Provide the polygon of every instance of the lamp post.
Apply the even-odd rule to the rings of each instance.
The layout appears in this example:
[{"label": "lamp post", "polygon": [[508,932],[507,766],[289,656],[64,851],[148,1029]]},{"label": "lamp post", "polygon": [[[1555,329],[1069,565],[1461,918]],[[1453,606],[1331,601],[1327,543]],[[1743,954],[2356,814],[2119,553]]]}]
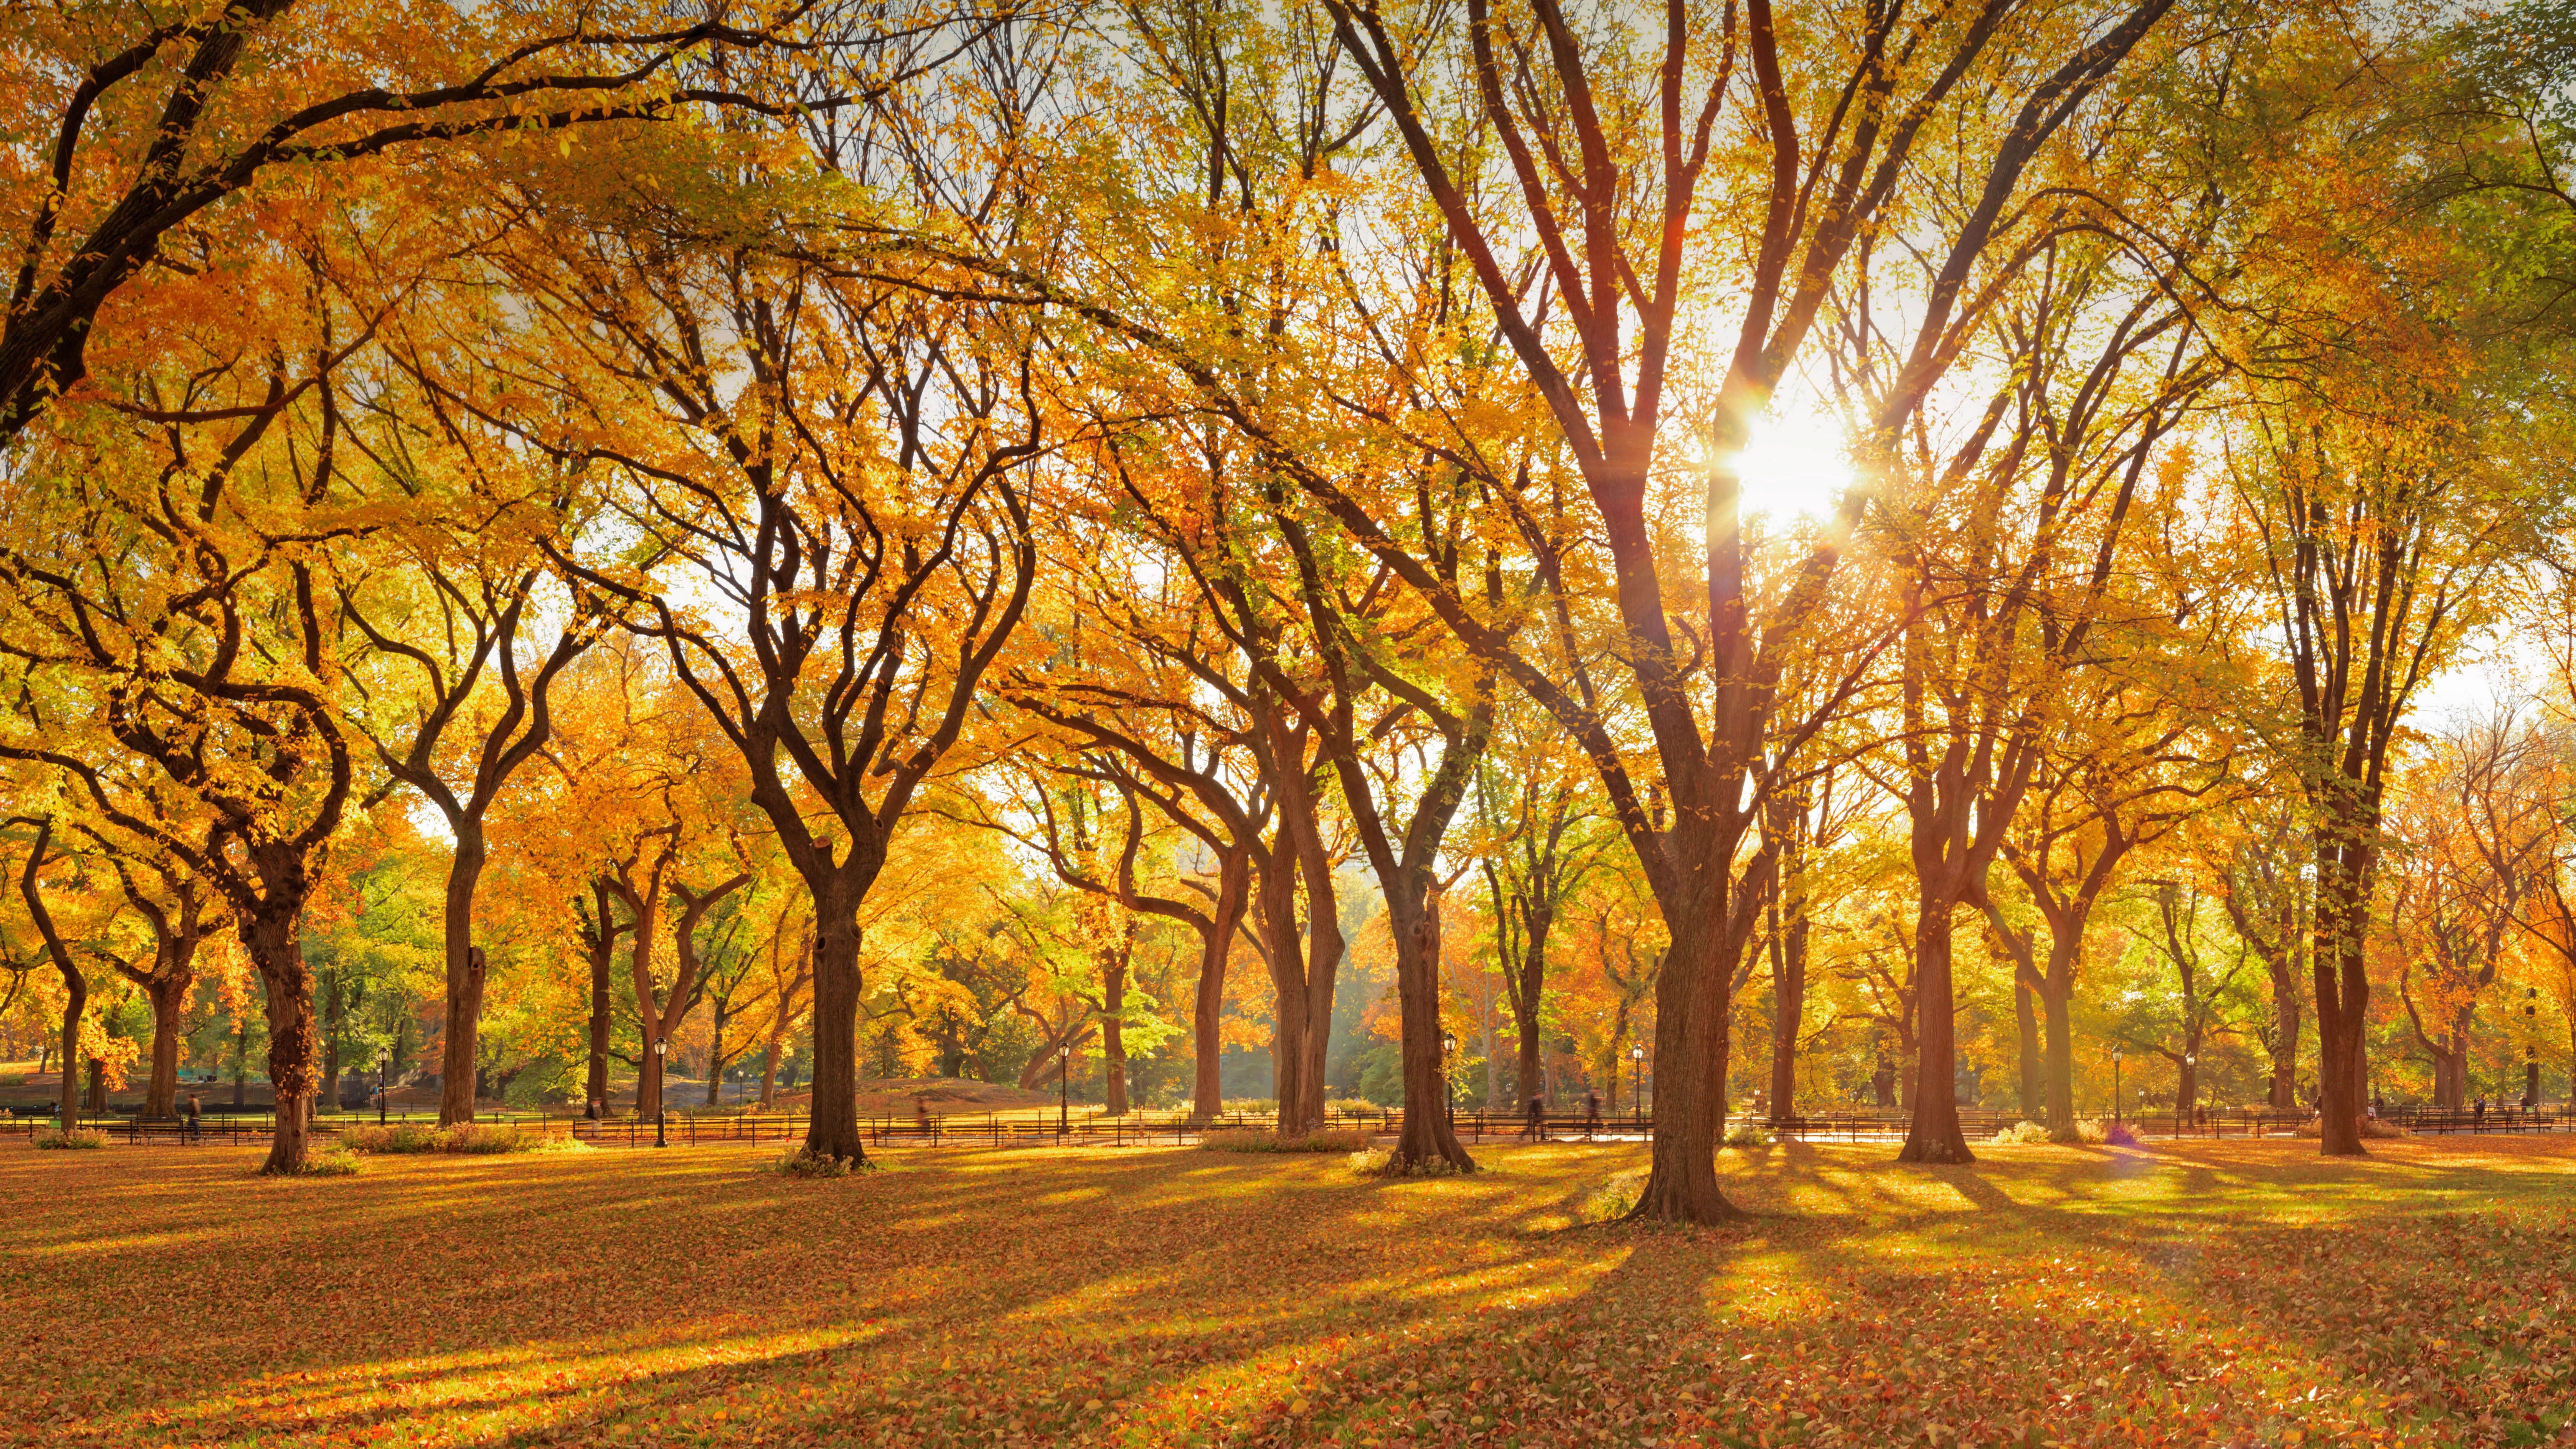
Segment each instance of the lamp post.
[{"label": "lamp post", "polygon": [[2123,1053],[2121,1047],[2115,1045],[2112,1053],[2115,1075],[2114,1091],[2111,1104],[2111,1120],[2114,1125],[2118,1123],[2121,1103],[2120,1088],[2120,1071]]},{"label": "lamp post", "polygon": [[658,1039],[653,1043],[656,1062],[655,1080],[656,1136],[655,1147],[667,1147],[665,1097],[663,1089],[661,1066],[667,1054],[668,1044],[666,1039]]},{"label": "lamp post", "polygon": [[1059,1136],[1060,1142],[1069,1132],[1069,1074],[1070,1042],[1060,1045],[1059,1054],[1060,1105]]},{"label": "lamp post", "polygon": [[1441,1067],[1444,1090],[1444,1112],[1446,1120],[1454,1134],[1454,1085],[1450,1077],[1450,1065],[1457,1047],[1457,1039],[1454,1033],[1444,1032],[1441,1041],[1442,1054]]},{"label": "lamp post", "polygon": [[1636,1121],[1642,1124],[1642,1064],[1645,1057],[1645,1049],[1641,1043],[1632,1043],[1630,1054],[1632,1065],[1632,1112]]},{"label": "lamp post", "polygon": [[388,1087],[390,1056],[390,1048],[380,1048],[379,1089],[378,1097],[379,1111],[379,1127],[385,1126],[388,1100]]}]

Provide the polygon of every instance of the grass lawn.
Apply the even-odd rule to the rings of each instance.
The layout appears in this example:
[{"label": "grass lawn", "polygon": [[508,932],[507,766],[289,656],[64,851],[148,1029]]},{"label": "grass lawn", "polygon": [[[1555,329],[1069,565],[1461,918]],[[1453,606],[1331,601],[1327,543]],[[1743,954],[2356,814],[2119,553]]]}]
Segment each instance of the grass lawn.
[{"label": "grass lawn", "polygon": [[616,1150],[502,1158],[379,1158],[359,1178],[259,1181],[251,1147],[0,1153],[0,1445],[673,1444],[2183,1444],[2576,1442],[2576,1141],[2382,1143],[2368,1162],[2320,1163],[2309,1143],[2227,1143],[2133,1152],[2037,1146],[1991,1149],[1979,1170],[1896,1168],[1886,1147],[1784,1147],[1722,1155],[1731,1192],[1764,1216],[1724,1232],[1567,1227],[1611,1175],[1641,1165],[1638,1147],[1487,1149],[1484,1175],[1400,1184],[1355,1179],[1339,1158],[1256,1157],[1180,1150],[910,1151],[863,1178],[793,1181],[767,1172],[777,1149]]}]

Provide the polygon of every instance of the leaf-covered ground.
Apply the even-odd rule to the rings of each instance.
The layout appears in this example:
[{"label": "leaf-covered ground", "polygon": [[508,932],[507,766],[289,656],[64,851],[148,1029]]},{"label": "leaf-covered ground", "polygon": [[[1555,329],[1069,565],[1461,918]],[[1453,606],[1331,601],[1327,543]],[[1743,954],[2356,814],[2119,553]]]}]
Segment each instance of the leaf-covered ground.
[{"label": "leaf-covered ground", "polygon": [[0,1445],[1355,1444],[1367,1445],[2576,1443],[2576,1142],[2384,1143],[2367,1163],[2320,1163],[2309,1144],[1993,1149],[1978,1170],[1898,1168],[1883,1145],[1725,1153],[1730,1191],[1766,1216],[1734,1231],[1566,1229],[1608,1177],[1639,1165],[1635,1146],[1488,1149],[1488,1174],[1392,1184],[1355,1179],[1340,1160],[1151,1150],[907,1151],[870,1177],[806,1182],[768,1173],[774,1147],[373,1161],[360,1178],[263,1182],[253,1149],[0,1150]]}]

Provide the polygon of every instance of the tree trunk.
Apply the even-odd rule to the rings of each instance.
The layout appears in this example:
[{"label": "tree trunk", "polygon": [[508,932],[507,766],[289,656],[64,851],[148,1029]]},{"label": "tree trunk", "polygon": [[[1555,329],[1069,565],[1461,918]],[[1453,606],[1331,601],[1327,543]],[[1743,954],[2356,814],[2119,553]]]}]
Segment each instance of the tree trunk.
[{"label": "tree trunk", "polygon": [[445,998],[439,1122],[443,1126],[474,1121],[480,1019],[486,975],[485,953],[472,944],[473,901],[488,854],[480,822],[450,812],[456,840],[445,892],[443,938],[445,973]]},{"label": "tree trunk", "polygon": [[2296,1107],[2297,1064],[2302,1014],[2298,980],[2293,972],[2284,970],[2273,973],[2275,1030],[2270,1050],[2271,1068],[2269,1087],[2269,1104],[2274,1111],[2288,1112]]},{"label": "tree trunk", "polygon": [[1965,1139],[1957,1111],[1955,1019],[1952,962],[1954,901],[1947,893],[1926,888],[1918,913],[1915,1005],[1917,1018],[1915,1084],[1909,1133],[1898,1161],[1966,1165],[1976,1160]]},{"label": "tree trunk", "polygon": [[2319,1040],[2319,1083],[2321,1155],[2364,1155],[2359,1125],[2364,1094],[2366,1016],[2369,988],[2363,949],[2370,888],[2368,845],[2357,845],[2348,858],[2320,837],[2316,888],[2318,893],[2312,961]]},{"label": "tree trunk", "polygon": [[1462,1171],[1473,1171],[1477,1165],[1457,1141],[1452,1124],[1439,1006],[1439,941],[1436,902],[1430,909],[1392,894],[1387,901],[1390,931],[1395,950],[1400,1016],[1400,1046],[1405,1109],[1393,1160],[1399,1168],[1410,1170],[1438,1159]]},{"label": "tree trunk", "polygon": [[269,1031],[268,1070],[274,1093],[274,1136],[262,1173],[289,1174],[302,1172],[307,1163],[310,1115],[317,1093],[316,1021],[311,976],[303,958],[299,930],[303,904],[301,894],[274,888],[260,910],[242,917],[239,936],[265,986],[266,1019]]},{"label": "tree trunk", "polygon": [[1121,945],[1112,963],[1104,963],[1103,977],[1102,1060],[1104,1078],[1105,1116],[1122,1117],[1128,1112],[1126,1062],[1122,1032],[1128,958],[1127,946]]},{"label": "tree trunk", "polygon": [[2041,992],[2045,1037],[2046,1124],[2052,1132],[2072,1132],[2076,1122],[2076,1108],[2072,1093],[2071,991],[2053,991]]},{"label": "tree trunk", "polygon": [[2046,1078],[2042,1065],[2042,1051],[2034,995],[2028,982],[2016,974],[2014,984],[2018,1050],[2020,1112],[2024,1121],[2041,1122],[2049,1115],[2045,1102]]},{"label": "tree trunk", "polygon": [[75,1064],[79,1059],[79,1025],[89,991],[87,981],[58,931],[43,898],[39,879],[50,841],[52,822],[49,817],[40,822],[21,880],[21,895],[66,988],[61,1020],[59,1053],[62,1073],[58,1107],[58,1129],[68,1133],[77,1127],[80,1112],[79,1089]]},{"label": "tree trunk", "polygon": [[1248,905],[1254,864],[1248,844],[1220,857],[1218,891],[1202,940],[1202,952],[1193,1005],[1193,1120],[1210,1121],[1222,1111],[1222,1027],[1223,993],[1230,955]]},{"label": "tree trunk", "polygon": [[173,979],[158,973],[145,990],[152,1010],[154,1031],[150,1072],[142,1114],[148,1118],[167,1118],[176,1114],[176,1064],[178,1053],[178,1029],[190,978],[184,973]]},{"label": "tree trunk", "polygon": [[861,931],[856,918],[864,887],[843,894],[837,887],[815,893],[817,932],[814,956],[814,1071],[805,1150],[816,1156],[863,1162],[866,1158],[857,1123],[857,1027],[862,985],[859,963]]},{"label": "tree trunk", "polygon": [[585,1115],[595,1120],[608,1115],[608,1071],[611,1025],[611,977],[615,936],[606,925],[611,896],[603,883],[593,885],[598,933],[590,943],[590,995]]},{"label": "tree trunk", "polygon": [[322,1029],[324,1059],[323,1080],[324,1099],[336,1108],[340,1106],[342,1097],[343,971],[336,966],[326,974],[325,1006]]},{"label": "tree trunk", "polygon": [[726,1013],[722,1002],[714,1003],[711,1024],[711,1040],[707,1065],[707,1084],[705,1105],[711,1108],[720,1107],[723,1035]]},{"label": "tree trunk", "polygon": [[1655,1059],[1659,1072],[1648,1181],[1630,1217],[1654,1221],[1706,1224],[1740,1219],[1745,1215],[1721,1193],[1715,1174],[1715,1148],[1723,1113],[1724,1078],[1688,1066],[1720,1061],[1714,1040],[1725,1032],[1732,967],[1723,924],[1729,917],[1731,853],[1701,852],[1702,867],[1701,900],[1665,912],[1665,920],[1675,923],[1674,938],[1657,982]]},{"label": "tree trunk", "polygon": [[1516,1066],[1518,1106],[1525,1107],[1527,1101],[1534,1097],[1544,1100],[1549,1096],[1542,1061],[1543,1047],[1537,1000],[1532,998],[1513,1003],[1517,1042]]},{"label": "tree trunk", "polygon": [[87,1083],[86,1096],[88,1109],[94,1114],[103,1115],[107,1112],[107,1091],[105,1081],[106,1064],[103,1058],[91,1057],[87,1059]]},{"label": "tree trunk", "polygon": [[236,1057],[233,1074],[233,1108],[240,1109],[246,1105],[247,1017],[236,1021]]},{"label": "tree trunk", "polygon": [[1769,1091],[1769,1116],[1775,1124],[1795,1118],[1797,1047],[1803,1020],[1807,967],[1806,954],[1808,923],[1802,902],[1789,910],[1785,927],[1773,933],[1774,996]]}]

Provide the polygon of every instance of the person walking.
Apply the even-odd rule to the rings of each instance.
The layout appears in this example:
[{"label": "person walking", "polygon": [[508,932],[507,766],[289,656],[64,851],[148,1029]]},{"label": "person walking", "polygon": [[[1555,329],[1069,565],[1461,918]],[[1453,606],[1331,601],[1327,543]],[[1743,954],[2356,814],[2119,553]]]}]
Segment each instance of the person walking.
[{"label": "person walking", "polygon": [[2487,1110],[2487,1101],[2481,1092],[2474,1100],[2473,1119],[2473,1130],[2482,1132]]},{"label": "person walking", "polygon": [[1586,1113],[1584,1133],[1587,1141],[1592,1140],[1602,1125],[1602,1101],[1599,1091],[1595,1089],[1586,1092]]},{"label": "person walking", "polygon": [[197,1094],[191,1093],[187,1099],[183,1116],[182,1140],[186,1142],[202,1142],[201,1105]]},{"label": "person walking", "polygon": [[1527,1099],[1525,1114],[1525,1125],[1518,1137],[1545,1143],[1545,1104],[1543,1098],[1535,1095]]}]

